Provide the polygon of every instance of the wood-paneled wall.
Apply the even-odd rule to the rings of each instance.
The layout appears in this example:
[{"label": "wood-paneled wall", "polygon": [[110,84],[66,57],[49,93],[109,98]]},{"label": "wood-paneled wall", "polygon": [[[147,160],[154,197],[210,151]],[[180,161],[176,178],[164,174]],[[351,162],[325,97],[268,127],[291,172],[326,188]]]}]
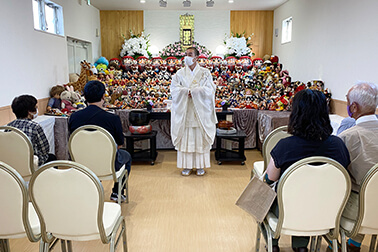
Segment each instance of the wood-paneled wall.
[{"label": "wood-paneled wall", "polygon": [[262,58],[265,54],[271,55],[272,53],[273,26],[274,11],[231,11],[230,16],[230,32],[237,33],[241,33],[246,32],[246,37],[253,33],[255,34],[252,38],[252,49],[255,54],[254,58]]},{"label": "wood-paneled wall", "polygon": [[122,34],[127,38],[131,37],[129,31],[132,30],[134,34],[138,34],[142,32],[144,28],[144,24],[143,11],[100,11],[101,38],[102,55],[108,59],[119,57],[120,51],[124,40]]}]

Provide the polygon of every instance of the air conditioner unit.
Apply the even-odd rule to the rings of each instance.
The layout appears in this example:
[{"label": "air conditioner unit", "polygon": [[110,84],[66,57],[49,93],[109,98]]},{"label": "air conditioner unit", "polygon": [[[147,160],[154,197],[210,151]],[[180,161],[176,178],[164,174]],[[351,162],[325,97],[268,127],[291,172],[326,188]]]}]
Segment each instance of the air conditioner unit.
[{"label": "air conditioner unit", "polygon": [[167,1],[161,0],[159,0],[159,6],[162,7],[166,7],[167,5]]},{"label": "air conditioner unit", "polygon": [[183,2],[183,7],[190,7],[191,5],[191,1],[190,0],[186,0],[184,1]]},{"label": "air conditioner unit", "polygon": [[214,5],[214,1],[213,0],[209,0],[207,1],[206,2],[206,7],[213,7]]}]

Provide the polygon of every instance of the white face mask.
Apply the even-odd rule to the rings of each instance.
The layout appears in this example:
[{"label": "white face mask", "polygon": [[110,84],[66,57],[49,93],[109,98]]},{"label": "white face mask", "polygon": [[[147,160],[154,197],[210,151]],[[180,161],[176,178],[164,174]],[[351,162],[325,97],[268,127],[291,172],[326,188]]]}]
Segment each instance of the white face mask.
[{"label": "white face mask", "polygon": [[189,66],[193,65],[194,63],[194,58],[189,56],[185,56],[185,60],[184,58],[185,62],[185,64]]},{"label": "white face mask", "polygon": [[38,107],[36,110],[36,112],[37,113],[33,114],[33,119],[36,119],[38,115]]}]

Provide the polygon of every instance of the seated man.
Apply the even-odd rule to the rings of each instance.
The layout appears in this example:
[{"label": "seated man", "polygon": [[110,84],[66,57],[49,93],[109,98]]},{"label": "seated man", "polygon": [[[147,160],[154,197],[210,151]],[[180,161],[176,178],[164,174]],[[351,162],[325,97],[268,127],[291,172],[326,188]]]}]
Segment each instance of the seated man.
[{"label": "seated man", "polygon": [[[378,90],[376,84],[364,83],[358,83],[351,88],[348,92],[347,97],[348,112],[352,118],[356,120],[356,125],[342,132],[339,136],[344,142],[350,154],[351,163],[348,168],[352,183],[352,192],[343,214],[344,217],[352,219],[356,218],[358,211],[358,195],[361,182],[365,175],[374,165],[378,163],[378,120],[375,113],[378,103]],[[348,251],[360,251],[360,248],[364,235],[360,234],[348,240]]]},{"label": "seated man", "polygon": [[33,147],[34,153],[38,158],[38,165],[40,166],[46,163],[57,159],[54,154],[49,153],[49,144],[47,139],[41,126],[37,122],[31,121],[38,116],[37,100],[34,96],[28,95],[22,95],[13,99],[11,106],[12,110],[15,115],[17,119],[9,123],[8,125],[19,129],[27,135],[31,142]]},{"label": "seated man", "polygon": [[[348,129],[356,125],[356,120],[350,116],[345,118],[341,121],[340,125],[337,130],[337,135],[341,134],[341,133],[347,129]],[[376,113],[376,117],[378,118],[378,116]]]},{"label": "seated man", "polygon": [[[119,116],[105,111],[102,108],[105,96],[105,85],[99,81],[95,80],[87,83],[84,88],[84,97],[88,103],[88,107],[82,110],[77,111],[70,116],[68,125],[70,134],[78,128],[85,125],[96,125],[103,128],[109,132],[113,137],[118,146],[118,148],[115,163],[115,170],[118,171],[125,164],[128,174],[130,174],[131,164],[131,157],[128,152],[119,148],[124,144],[124,139],[121,122]],[[111,200],[117,201],[118,197],[118,183],[115,183],[113,189],[112,188]],[[126,196],[122,194],[121,198],[123,202],[126,200]]]}]

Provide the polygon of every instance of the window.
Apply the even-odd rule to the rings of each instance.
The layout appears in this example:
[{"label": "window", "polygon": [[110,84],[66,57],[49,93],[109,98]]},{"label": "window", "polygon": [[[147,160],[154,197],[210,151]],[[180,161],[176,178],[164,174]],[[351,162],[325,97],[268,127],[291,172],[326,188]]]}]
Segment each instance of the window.
[{"label": "window", "polygon": [[282,21],[282,35],[281,42],[282,44],[286,43],[291,42],[292,34],[292,17],[290,17]]},{"label": "window", "polygon": [[32,0],[33,6],[34,27],[35,29],[59,35],[64,35],[63,14],[62,7],[48,0]]}]

